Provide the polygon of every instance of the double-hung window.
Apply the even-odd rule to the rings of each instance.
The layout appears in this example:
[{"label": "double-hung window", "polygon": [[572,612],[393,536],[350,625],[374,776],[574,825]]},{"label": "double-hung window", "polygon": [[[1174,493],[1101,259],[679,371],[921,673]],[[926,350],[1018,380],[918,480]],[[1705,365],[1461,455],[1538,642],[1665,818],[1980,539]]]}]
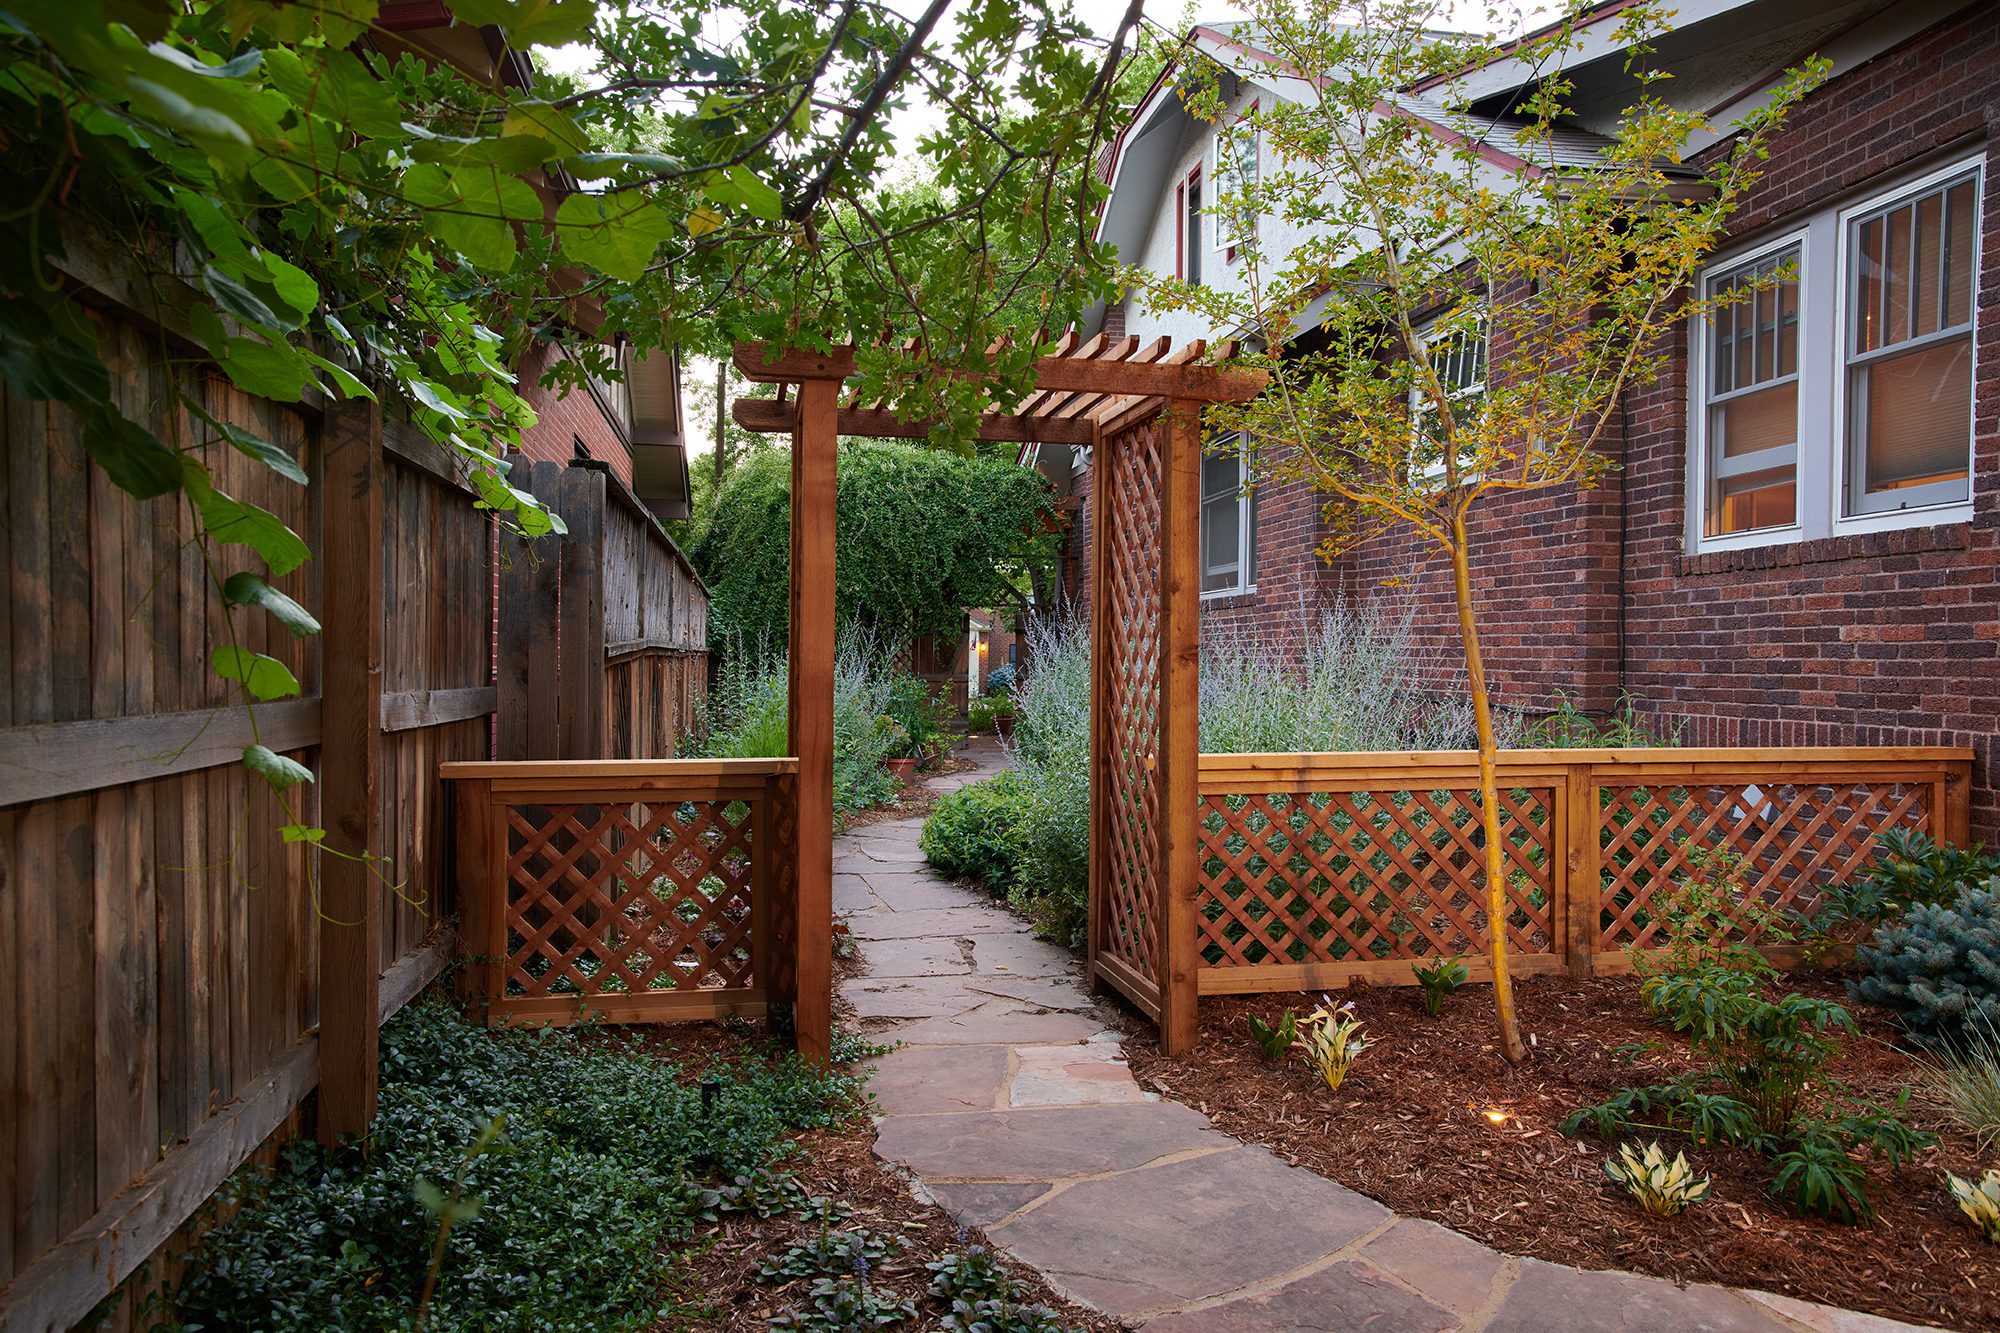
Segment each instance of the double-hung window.
[{"label": "double-hung window", "polygon": [[1203,222],[1203,189],[1201,168],[1197,166],[1183,182],[1177,191],[1178,211],[1176,221],[1177,253],[1176,257],[1177,275],[1191,285],[1202,286]]},{"label": "double-hung window", "polygon": [[[1254,235],[1255,225],[1253,201],[1244,197],[1258,183],[1260,164],[1260,139],[1255,127],[1238,123],[1214,137],[1212,178],[1216,181],[1213,222],[1215,249],[1229,254]],[[1254,117],[1259,105],[1253,101],[1243,114]]]},{"label": "double-hung window", "polygon": [[1695,325],[1690,381],[1689,530],[1695,550],[1771,544],[1881,528],[1963,521],[1970,512],[1975,315],[1983,159],[1973,157],[1894,184],[1848,206],[1808,217],[1788,233],[1719,260],[1703,277],[1701,294],[1713,303],[1709,317]]},{"label": "double-hung window", "polygon": [[1202,462],[1200,533],[1201,555],[1201,592],[1205,595],[1226,595],[1254,590],[1256,509],[1254,490],[1246,485],[1246,455],[1239,435],[1232,434],[1207,447]]},{"label": "double-hung window", "polygon": [[[1434,322],[1416,331],[1423,343],[1431,366],[1449,403],[1455,422],[1462,425],[1475,417],[1487,386],[1488,334],[1483,312],[1472,328],[1445,333]],[[1435,398],[1426,386],[1415,376],[1409,390],[1409,409],[1412,428],[1411,472],[1420,476],[1442,475],[1445,471],[1437,423]]]}]

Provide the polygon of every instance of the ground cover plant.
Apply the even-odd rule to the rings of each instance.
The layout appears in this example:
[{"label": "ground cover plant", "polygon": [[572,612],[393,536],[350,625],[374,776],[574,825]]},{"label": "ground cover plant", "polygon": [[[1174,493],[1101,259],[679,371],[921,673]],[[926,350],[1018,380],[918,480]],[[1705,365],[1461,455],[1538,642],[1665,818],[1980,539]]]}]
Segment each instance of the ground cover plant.
[{"label": "ground cover plant", "polygon": [[[1937,1138],[1900,1171],[1864,1156],[1875,1219],[1865,1227],[1804,1216],[1769,1191],[1772,1167],[1763,1155],[1730,1144],[1694,1145],[1683,1135],[1648,1128],[1636,1137],[1685,1155],[1696,1178],[1711,1182],[1706,1197],[1675,1219],[1653,1221],[1604,1169],[1619,1145],[1559,1133],[1567,1115],[1635,1083],[1662,1083],[1700,1068],[1685,1042],[1664,1041],[1632,978],[1522,978],[1518,995],[1532,1056],[1523,1066],[1508,1066],[1495,1046],[1491,988],[1465,987],[1433,1020],[1415,987],[1349,987],[1372,1044],[1333,1094],[1299,1058],[1268,1062],[1245,1037],[1250,1016],[1274,1027],[1299,996],[1203,997],[1199,1045],[1184,1057],[1164,1058],[1148,1033],[1127,1041],[1128,1056],[1142,1085],[1203,1110],[1224,1133],[1272,1147],[1282,1156],[1409,1214],[1439,1222],[1507,1253],[1589,1268],[1620,1268],[1673,1279],[1748,1286],[1911,1321],[1964,1329],[2000,1327],[2000,1289],[1990,1280],[1995,1255],[1949,1194],[1944,1172],[1975,1182],[1994,1162],[1972,1131],[1927,1098],[1913,1098],[1904,1118]],[[1902,1030],[1883,1012],[1864,1005],[1852,1011],[1858,1030],[1824,1068],[1858,1100],[1888,1103],[1917,1077],[1917,1065],[1896,1043]],[[1841,979],[1808,975],[1791,983],[1797,993],[1832,1004],[1845,999]]]},{"label": "ground cover plant", "polygon": [[[956,1318],[959,1299],[990,1302],[990,1316],[1033,1331],[1110,1327],[1070,1307],[975,1243],[872,1159],[862,1076],[815,1070],[747,1024],[683,1024],[662,1028],[486,1033],[442,1004],[419,1002],[384,1029],[382,1108],[365,1142],[330,1154],[309,1141],[290,1146],[268,1179],[247,1171],[230,1188],[240,1207],[199,1245],[166,1328],[584,1330],[655,1328],[842,1328],[841,1313],[869,1307],[909,1330]],[[868,1050],[847,1039],[835,1055],[852,1059]]]}]

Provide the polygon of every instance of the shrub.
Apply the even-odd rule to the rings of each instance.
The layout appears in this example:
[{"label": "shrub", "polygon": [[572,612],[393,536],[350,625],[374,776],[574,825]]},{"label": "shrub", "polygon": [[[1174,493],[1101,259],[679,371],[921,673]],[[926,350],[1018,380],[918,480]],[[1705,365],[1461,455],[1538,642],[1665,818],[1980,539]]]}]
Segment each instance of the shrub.
[{"label": "shrub", "polygon": [[1466,983],[1469,974],[1461,954],[1426,965],[1413,965],[1413,974],[1422,990],[1422,1003],[1425,1010],[1432,1017],[1439,1016],[1444,999]]},{"label": "shrub", "polygon": [[[897,752],[899,737],[881,723],[898,694],[925,693],[921,682],[896,668],[888,652],[869,634],[851,625],[841,632],[836,655],[834,715],[835,755],[834,812],[842,817],[887,804],[895,795],[895,782],[881,767],[881,761]],[[700,756],[716,758],[771,758],[789,755],[787,661],[785,654],[750,650],[740,643],[728,655],[710,690],[706,730],[693,747]]]},{"label": "shrub", "polygon": [[1075,617],[1059,616],[1034,621],[1026,627],[1032,668],[1018,679],[1014,694],[1015,722],[1010,747],[1024,793],[1017,877],[1009,901],[1036,922],[1043,935],[1074,948],[1081,944],[1087,923],[1090,706],[1089,630]]},{"label": "shrub", "polygon": [[987,674],[983,693],[988,696],[1008,695],[1013,689],[1017,678],[1017,667],[1010,662],[995,668]]},{"label": "shrub", "polygon": [[1947,1109],[1973,1133],[1984,1150],[2000,1147],[2000,1030],[1989,1024],[1976,1022],[1968,1024],[1958,1039],[1944,1044],[1944,1050],[1934,1057],[1919,1057],[1919,1085],[1932,1100]]},{"label": "shrub", "polygon": [[1991,1029],[2000,1027],[2000,879],[1982,888],[1964,888],[1952,904],[1921,904],[1910,909],[1899,923],[1878,928],[1872,942],[1857,951],[1869,974],[1851,988],[1858,998],[1895,1009],[1903,1022],[1922,1038],[1949,1039],[1962,1035],[1973,1023]]},{"label": "shrub", "polygon": [[383,1029],[380,1108],[364,1144],[331,1151],[305,1140],[289,1146],[269,1178],[247,1168],[230,1184],[227,1198],[243,1206],[203,1237],[173,1301],[186,1324],[216,1329],[409,1329],[431,1264],[441,1207],[454,1210],[426,1326],[437,1329],[604,1330],[675,1322],[659,1296],[673,1250],[727,1199],[702,1180],[740,1180],[732,1199],[769,1195],[780,1209],[803,1196],[768,1172],[793,1130],[840,1124],[860,1107],[857,1082],[817,1071],[791,1055],[768,1062],[749,1057],[705,1075],[722,1081],[713,1109],[705,1114],[698,1082],[637,1045],[578,1030],[489,1034],[440,1004],[418,1003]]},{"label": "shrub", "polygon": [[1015,883],[1018,869],[1026,796],[1019,774],[1008,769],[985,781],[971,784],[941,797],[926,820],[919,844],[929,863],[942,874],[955,879],[976,879],[993,891],[1004,892]]},{"label": "shrub", "polygon": [[1774,1169],[1771,1188],[1806,1213],[1854,1223],[1870,1216],[1865,1175],[1851,1153],[1862,1148],[1898,1167],[1931,1138],[1901,1119],[1907,1092],[1890,1107],[1851,1100],[1827,1068],[1841,1050],[1836,1034],[1857,1032],[1852,1015],[1840,1004],[1795,993],[1772,995],[1778,972],[1761,954],[1731,938],[1731,922],[1743,918],[1740,868],[1732,857],[1711,856],[1694,860],[1692,873],[1675,887],[1662,914],[1668,947],[1642,971],[1642,996],[1650,1012],[1687,1038],[1699,1067],[1662,1084],[1624,1088],[1602,1103],[1576,1111],[1561,1126],[1567,1135],[1589,1128],[1607,1140],[1643,1127],[1681,1129],[1698,1143],[1728,1142],[1768,1156]]},{"label": "shrub", "polygon": [[1975,888],[2000,873],[2000,858],[1985,854],[1981,846],[1966,849],[1935,841],[1919,830],[1895,829],[1880,836],[1880,854],[1867,872],[1852,880],[1826,889],[1803,930],[1815,947],[1862,938],[1877,927],[1898,921],[1914,907],[1951,904],[1966,889]]},{"label": "shrub", "polygon": [[995,719],[1002,716],[1013,718],[1017,713],[1011,696],[977,696],[968,703],[968,730],[974,733],[986,733],[995,731]]},{"label": "shrub", "polygon": [[1557,690],[1551,711],[1524,731],[1520,744],[1535,748],[1590,748],[1673,747],[1679,745],[1681,728],[1678,724],[1663,727],[1641,716],[1638,708],[1643,701],[1638,696],[1623,692],[1610,715],[1600,720],[1583,711],[1567,694]]},{"label": "shrub", "polygon": [[1295,1014],[1287,1008],[1276,1025],[1267,1024],[1257,1015],[1249,1015],[1247,1022],[1252,1039],[1260,1054],[1267,1061],[1281,1060],[1298,1042],[1298,1022]]},{"label": "shrub", "polygon": [[1684,1154],[1677,1152],[1670,1163],[1656,1139],[1641,1150],[1633,1143],[1622,1144],[1617,1155],[1607,1160],[1605,1169],[1608,1176],[1627,1190],[1648,1213],[1661,1217],[1675,1217],[1706,1197],[1710,1186],[1709,1178],[1697,1179]]}]

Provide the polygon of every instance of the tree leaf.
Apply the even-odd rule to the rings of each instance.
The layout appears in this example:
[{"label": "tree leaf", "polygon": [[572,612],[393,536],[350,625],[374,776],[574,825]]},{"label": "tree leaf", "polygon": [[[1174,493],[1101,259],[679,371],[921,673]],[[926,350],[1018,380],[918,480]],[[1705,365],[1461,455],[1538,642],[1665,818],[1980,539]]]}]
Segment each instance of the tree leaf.
[{"label": "tree leaf", "polygon": [[87,415],[81,440],[87,453],[100,466],[116,486],[138,499],[148,499],[180,489],[183,473],[181,456],[142,426],[107,406]]},{"label": "tree leaf", "polygon": [[321,625],[303,606],[250,571],[241,571],[230,576],[225,582],[223,591],[226,600],[235,605],[258,605],[271,613],[296,640],[321,632]]},{"label": "tree leaf", "polygon": [[232,337],[227,339],[217,358],[223,370],[237,386],[250,395],[280,402],[296,402],[302,399],[307,382],[312,378],[310,365],[298,350],[284,343],[260,343],[246,338]]},{"label": "tree leaf", "polygon": [[476,25],[493,24],[514,37],[516,45],[534,44],[556,46],[583,40],[591,31],[596,8],[595,0],[454,0],[453,13],[460,21]]},{"label": "tree leaf", "polygon": [[247,746],[243,753],[243,763],[253,772],[264,779],[274,792],[283,792],[297,785],[315,780],[311,770],[261,744]]},{"label": "tree leaf", "polygon": [[636,193],[604,195],[571,194],[560,203],[556,217],[561,247],[565,254],[621,281],[637,281],[650,265],[660,245],[670,238],[672,227],[665,213]]},{"label": "tree leaf", "polygon": [[252,696],[261,701],[294,696],[300,693],[299,682],[288,667],[277,659],[231,644],[224,644],[213,649],[210,656],[211,664],[218,675],[241,684]]},{"label": "tree leaf", "polygon": [[655,153],[629,152],[588,152],[578,153],[564,159],[564,164],[575,178],[582,180],[600,180],[615,176],[622,167],[635,168],[646,174],[663,174],[682,170],[684,163],[679,159]]},{"label": "tree leaf", "polygon": [[532,100],[522,100],[509,103],[503,123],[503,134],[509,136],[532,136],[554,145],[557,151],[574,154],[586,153],[592,146],[590,137],[568,112],[548,102]]},{"label": "tree leaf", "polygon": [[273,514],[253,504],[237,500],[218,490],[210,490],[196,499],[207,531],[217,541],[248,546],[258,553],[273,574],[282,575],[299,568],[310,556],[310,550],[302,539]]}]

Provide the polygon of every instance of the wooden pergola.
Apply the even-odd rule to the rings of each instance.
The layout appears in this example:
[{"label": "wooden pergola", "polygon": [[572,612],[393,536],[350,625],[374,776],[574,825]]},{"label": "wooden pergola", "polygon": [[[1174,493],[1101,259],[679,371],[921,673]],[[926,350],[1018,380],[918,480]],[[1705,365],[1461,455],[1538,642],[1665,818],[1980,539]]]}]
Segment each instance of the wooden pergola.
[{"label": "wooden pergola", "polygon": [[[1195,897],[1198,847],[1198,562],[1202,404],[1252,399],[1265,386],[1265,373],[1227,366],[1231,349],[1130,338],[1077,340],[1072,334],[1036,364],[1035,392],[1013,412],[989,412],[980,421],[981,440],[1085,445],[1092,449],[1092,711],[1090,965],[1094,981],[1116,988],[1156,1020],[1168,1050],[1189,1048],[1196,1035]],[[851,350],[820,353],[781,350],[762,343],[738,345],[733,361],[747,380],[780,386],[777,399],[737,399],[732,416],[747,429],[792,435],[789,698],[790,744],[796,762],[796,989],[792,1000],[802,1050],[824,1057],[831,1016],[833,702],[835,649],[835,456],[840,435],[923,438],[931,428],[842,390],[857,371]]]}]

